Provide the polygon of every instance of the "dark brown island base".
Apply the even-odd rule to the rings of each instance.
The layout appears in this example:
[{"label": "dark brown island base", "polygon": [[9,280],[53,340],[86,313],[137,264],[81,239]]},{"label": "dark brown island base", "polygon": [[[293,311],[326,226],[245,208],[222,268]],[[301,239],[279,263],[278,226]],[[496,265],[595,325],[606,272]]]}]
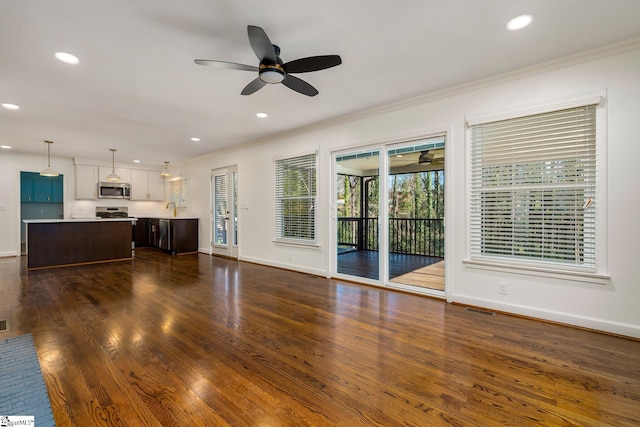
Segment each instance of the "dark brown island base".
[{"label": "dark brown island base", "polygon": [[136,220],[129,218],[122,219],[54,220],[25,220],[27,228],[27,268],[31,269],[88,263],[132,259],[132,224]]},{"label": "dark brown island base", "polygon": [[134,236],[135,244],[135,248],[148,247],[165,251],[173,255],[196,252],[198,251],[198,224],[199,220],[196,218],[165,218],[139,217],[136,222]]}]

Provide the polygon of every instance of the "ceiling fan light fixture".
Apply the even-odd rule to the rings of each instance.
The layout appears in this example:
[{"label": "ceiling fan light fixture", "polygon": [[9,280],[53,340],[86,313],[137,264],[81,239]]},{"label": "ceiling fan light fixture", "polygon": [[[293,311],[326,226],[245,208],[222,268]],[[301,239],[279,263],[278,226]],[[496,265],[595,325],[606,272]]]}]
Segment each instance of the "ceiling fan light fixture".
[{"label": "ceiling fan light fixture", "polygon": [[283,71],[277,68],[266,68],[261,70],[259,74],[261,80],[266,83],[273,84],[280,83],[284,80],[285,76]]},{"label": "ceiling fan light fixture", "polygon": [[51,167],[50,156],[50,147],[52,143],[53,145],[53,141],[44,140],[46,141],[43,141],[47,144],[48,150],[48,167],[43,170],[40,173],[41,176],[54,177],[59,176],[59,173]]},{"label": "ceiling fan light fixture", "polygon": [[109,149],[112,153],[112,173],[107,176],[105,180],[112,182],[116,182],[121,180],[120,176],[115,173],[115,153],[116,149]]},{"label": "ceiling fan light fixture", "polygon": [[340,65],[342,61],[339,55],[324,55],[301,58],[284,63],[280,57],[280,48],[272,42],[262,28],[254,25],[247,25],[247,31],[250,45],[260,62],[258,67],[225,61],[214,60],[194,59],[195,64],[247,71],[258,71],[258,76],[241,90],[241,95],[250,95],[261,89],[267,84],[274,84],[281,83],[290,89],[307,96],[313,97],[319,93],[317,89],[305,81],[291,74],[294,73],[304,73],[322,70]]}]

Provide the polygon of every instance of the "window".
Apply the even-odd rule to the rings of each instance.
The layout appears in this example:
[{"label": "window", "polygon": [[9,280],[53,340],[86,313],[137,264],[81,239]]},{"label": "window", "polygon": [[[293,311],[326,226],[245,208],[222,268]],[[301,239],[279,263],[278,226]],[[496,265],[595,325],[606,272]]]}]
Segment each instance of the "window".
[{"label": "window", "polygon": [[316,237],[316,153],[296,157],[276,160],[276,240],[283,240],[298,241],[305,243],[315,243]]},{"label": "window", "polygon": [[174,202],[177,208],[187,208],[187,178],[173,178],[170,185],[171,191],[170,199],[171,197],[171,202]]},{"label": "window", "polygon": [[223,174],[214,176],[214,238],[214,244],[227,245],[227,222],[229,219],[229,210],[227,206],[227,201],[228,197],[227,190],[227,174]]},{"label": "window", "polygon": [[471,153],[470,200],[470,260],[534,266],[560,271],[575,271],[596,272],[596,208],[597,204],[596,183],[596,101],[589,104],[547,112],[501,120],[469,123]]}]

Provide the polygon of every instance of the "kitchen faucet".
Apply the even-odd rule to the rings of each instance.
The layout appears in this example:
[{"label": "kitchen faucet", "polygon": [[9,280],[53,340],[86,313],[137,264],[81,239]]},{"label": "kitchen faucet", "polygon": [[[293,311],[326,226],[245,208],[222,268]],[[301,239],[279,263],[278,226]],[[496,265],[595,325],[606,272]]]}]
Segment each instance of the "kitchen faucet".
[{"label": "kitchen faucet", "polygon": [[177,217],[177,211],[176,204],[174,202],[170,202],[166,205],[166,209],[169,209],[170,206],[173,205],[173,217]]}]

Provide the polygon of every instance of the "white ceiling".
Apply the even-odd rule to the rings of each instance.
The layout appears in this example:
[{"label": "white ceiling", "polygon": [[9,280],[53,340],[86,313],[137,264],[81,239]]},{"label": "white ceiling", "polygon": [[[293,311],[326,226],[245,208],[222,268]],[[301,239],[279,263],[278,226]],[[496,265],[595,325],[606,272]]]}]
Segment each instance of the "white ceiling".
[{"label": "white ceiling", "polygon": [[[640,0],[400,0],[393,2],[365,0],[278,1],[230,0],[4,0],[0,2],[0,103],[13,103],[22,107],[15,112],[0,107],[0,144],[11,145],[14,152],[46,154],[45,139],[53,140],[52,155],[111,161],[110,148],[117,148],[116,161],[124,164],[140,158],[145,164],[161,166],[163,161],[176,162],[233,145],[250,142],[314,124],[550,60],[640,36]],[[196,66],[193,59],[214,59],[259,65],[247,39],[247,24],[262,26],[274,44],[280,45],[284,62],[310,55],[339,54],[344,64],[327,70],[297,75],[316,87],[320,93],[313,98],[298,94],[282,85],[269,85],[251,96],[240,96],[241,89],[255,77],[251,72]],[[532,26],[517,32],[506,31],[506,21],[525,12],[534,16]],[[60,62],[52,55],[58,50],[78,55],[80,63],[74,66]],[[268,112],[268,119],[255,118],[256,112]],[[196,135],[201,142],[189,141]]]}]

